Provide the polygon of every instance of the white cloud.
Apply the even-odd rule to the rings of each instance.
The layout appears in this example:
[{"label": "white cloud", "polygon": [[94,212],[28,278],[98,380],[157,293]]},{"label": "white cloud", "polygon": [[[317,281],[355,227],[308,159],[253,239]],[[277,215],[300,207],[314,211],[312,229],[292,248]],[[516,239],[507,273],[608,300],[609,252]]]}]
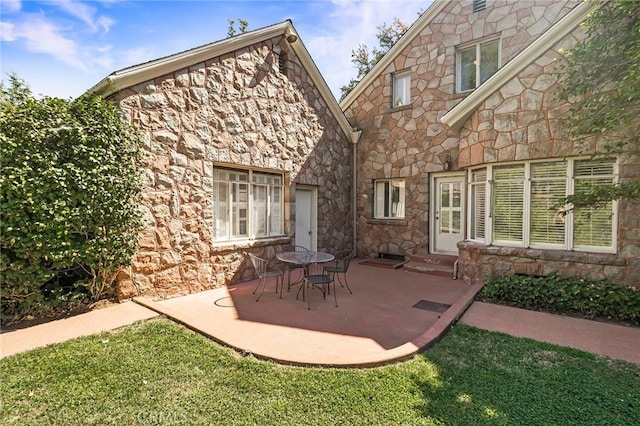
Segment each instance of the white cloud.
[{"label": "white cloud", "polygon": [[350,79],[356,77],[356,69],[350,61],[352,49],[357,48],[359,44],[365,44],[370,50],[378,45],[377,37],[378,27],[384,24],[391,25],[395,17],[408,25],[412,24],[418,17],[418,12],[422,9],[426,9],[430,2],[411,0],[400,0],[392,2],[369,0],[333,0],[332,4],[334,8],[324,24],[325,31],[321,34],[305,38],[304,41],[317,65],[335,96],[339,98],[339,87],[348,83]]},{"label": "white cloud", "polygon": [[15,13],[20,11],[22,7],[22,2],[19,0],[2,0],[0,3],[0,9],[2,12],[2,14],[11,13]]},{"label": "white cloud", "polygon": [[4,41],[9,42],[15,41],[17,38],[15,32],[15,27],[13,23],[7,22],[0,22],[0,41]]},{"label": "white cloud", "polygon": [[[3,30],[2,41],[23,41],[28,51],[49,54],[55,57],[61,61],[79,68],[85,68],[83,63],[78,54],[78,50],[76,42],[63,36],[60,30],[52,23],[37,15],[27,15],[23,21],[12,23],[3,23]],[[5,37],[4,28],[9,28],[8,37]]]},{"label": "white cloud", "polygon": [[100,29],[107,33],[115,21],[108,17],[100,16],[96,18],[96,9],[84,3],[71,0],[52,0],[51,3],[55,5],[65,12],[72,16],[81,20],[89,27],[92,32],[96,32]]}]

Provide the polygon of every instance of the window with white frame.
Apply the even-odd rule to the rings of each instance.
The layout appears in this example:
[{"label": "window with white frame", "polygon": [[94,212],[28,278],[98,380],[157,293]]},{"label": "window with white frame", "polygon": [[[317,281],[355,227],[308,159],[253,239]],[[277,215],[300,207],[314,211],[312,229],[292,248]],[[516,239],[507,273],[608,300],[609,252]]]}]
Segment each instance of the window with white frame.
[{"label": "window with white frame", "polygon": [[374,218],[404,218],[405,214],[405,181],[402,179],[385,179],[374,181]]},{"label": "window with white frame", "polygon": [[487,172],[485,168],[471,171],[469,187],[470,201],[471,208],[474,213],[471,217],[469,234],[472,240],[485,240],[485,228],[487,185]]},{"label": "window with white frame", "polygon": [[215,241],[221,241],[250,238],[260,238],[283,235],[283,175],[250,171],[246,171],[216,168],[214,172],[213,210],[214,216],[214,227],[213,232]]},{"label": "window with white frame", "polygon": [[393,74],[392,106],[393,108],[409,105],[411,101],[410,95],[411,77],[411,72],[401,72],[403,73]]},{"label": "window with white frame", "polygon": [[462,92],[472,90],[479,86],[496,73],[500,65],[500,39],[493,39],[457,49],[456,60],[456,88],[457,92]]},{"label": "window with white frame", "polygon": [[604,207],[584,207],[566,210],[558,206],[566,196],[585,191],[595,185],[608,184],[615,182],[615,161],[608,159],[565,159],[492,166],[473,170],[469,174],[469,238],[476,241],[505,245],[546,248],[573,249],[610,252],[615,251],[615,203],[611,202]]}]

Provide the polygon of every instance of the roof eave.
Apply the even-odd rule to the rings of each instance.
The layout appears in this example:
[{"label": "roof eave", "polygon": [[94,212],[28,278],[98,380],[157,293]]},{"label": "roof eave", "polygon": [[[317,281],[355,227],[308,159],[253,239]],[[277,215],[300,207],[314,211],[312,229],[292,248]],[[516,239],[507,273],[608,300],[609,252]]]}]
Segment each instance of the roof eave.
[{"label": "roof eave", "polygon": [[594,9],[599,5],[594,2],[583,2],[572,10],[504,66],[484,83],[476,89],[441,118],[441,122],[456,131],[460,130],[474,112],[488,97],[499,89],[561,40],[577,28]]},{"label": "roof eave", "polygon": [[[212,58],[246,47],[270,38],[288,34],[297,34],[292,22],[288,20],[278,24],[242,34],[162,58],[114,72],[89,89],[87,92],[107,97],[123,89],[134,86],[180,69],[189,67]],[[315,85],[326,104],[336,118],[345,135],[350,138],[352,128],[343,112],[300,38],[290,45],[311,77]]]},{"label": "roof eave", "polygon": [[430,24],[432,20],[436,17],[449,2],[451,0],[435,0],[431,5],[418,19],[397,42],[364,77],[356,86],[340,103],[340,107],[345,111],[371,83],[377,77],[391,64],[399,52],[409,45],[420,32]]},{"label": "roof eave", "polygon": [[292,48],[301,62],[303,67],[310,76],[324,101],[338,122],[339,125],[349,140],[353,129],[337,101],[306,48],[299,37],[296,42],[292,43]]},{"label": "roof eave", "polygon": [[260,41],[283,34],[293,27],[290,20],[258,30],[252,31],[185,51],[121,70],[113,73],[88,90],[88,93],[98,94],[106,97],[122,89],[133,86],[179,69],[188,67],[211,58],[222,55],[235,50],[240,49]]}]

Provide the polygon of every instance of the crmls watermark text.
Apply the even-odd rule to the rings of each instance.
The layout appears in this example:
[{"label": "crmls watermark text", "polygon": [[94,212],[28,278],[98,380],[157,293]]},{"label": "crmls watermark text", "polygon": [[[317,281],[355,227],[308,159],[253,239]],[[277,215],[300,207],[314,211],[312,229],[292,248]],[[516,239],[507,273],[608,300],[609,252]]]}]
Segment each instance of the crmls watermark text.
[{"label": "crmls watermark text", "polygon": [[141,424],[167,425],[172,424],[186,424],[188,419],[186,413],[177,411],[168,412],[158,411],[142,411],[137,413],[136,418],[137,422]]}]

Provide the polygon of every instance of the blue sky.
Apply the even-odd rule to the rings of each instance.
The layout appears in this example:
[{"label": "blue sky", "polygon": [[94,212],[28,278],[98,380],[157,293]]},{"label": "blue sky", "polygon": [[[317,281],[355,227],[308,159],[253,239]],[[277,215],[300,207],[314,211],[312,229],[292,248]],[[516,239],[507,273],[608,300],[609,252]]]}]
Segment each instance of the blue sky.
[{"label": "blue sky", "polygon": [[37,1],[0,0],[0,71],[5,82],[8,74],[15,74],[26,82],[33,93],[64,98],[76,97],[114,71],[222,39],[227,36],[228,19],[249,21],[249,31],[291,19],[301,38],[335,96],[339,98],[339,88],[347,83],[357,73],[351,62],[351,51],[361,43],[371,48],[377,45],[377,25],[391,24],[395,16],[409,25],[417,19],[419,10],[427,10],[432,0],[309,0],[287,1],[166,1],[118,0],[86,1],[64,0]]}]

